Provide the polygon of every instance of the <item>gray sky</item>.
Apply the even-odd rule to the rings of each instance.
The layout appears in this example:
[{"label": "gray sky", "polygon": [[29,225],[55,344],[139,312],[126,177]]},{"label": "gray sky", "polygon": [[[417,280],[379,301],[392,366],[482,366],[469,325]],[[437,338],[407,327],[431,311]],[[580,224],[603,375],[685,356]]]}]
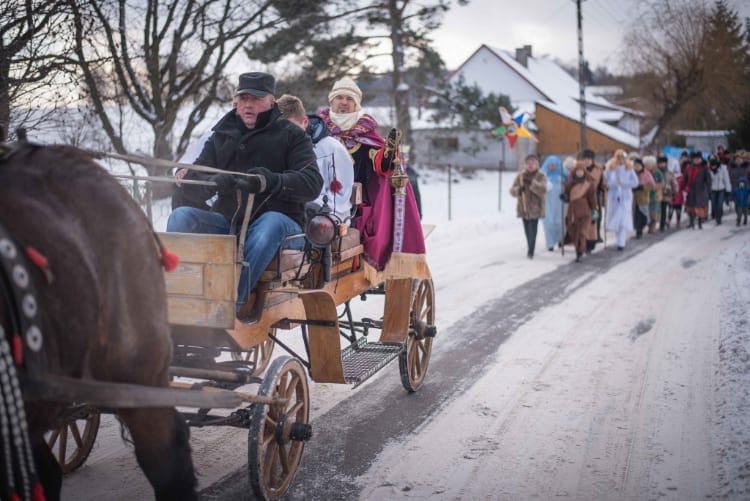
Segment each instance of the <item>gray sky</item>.
[{"label": "gray sky", "polygon": [[[535,56],[547,55],[575,64],[577,59],[576,5],[574,0],[471,0],[467,6],[455,6],[445,15],[443,25],[432,34],[436,47],[450,69],[455,69],[483,43],[495,47],[512,51],[516,47],[531,44]],[[582,4],[584,40],[584,57],[592,63],[592,68],[603,65],[616,72],[619,68],[621,41],[626,30],[637,28],[639,0],[584,0]],[[750,16],[750,0],[728,0],[728,4],[743,17]]]}]

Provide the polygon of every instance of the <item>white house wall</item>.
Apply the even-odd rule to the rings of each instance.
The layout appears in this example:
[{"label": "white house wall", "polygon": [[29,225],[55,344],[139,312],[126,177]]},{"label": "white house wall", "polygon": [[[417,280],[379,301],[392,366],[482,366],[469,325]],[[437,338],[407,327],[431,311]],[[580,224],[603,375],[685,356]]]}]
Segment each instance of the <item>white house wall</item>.
[{"label": "white house wall", "polygon": [[[479,169],[497,169],[500,164],[504,165],[504,170],[518,170],[518,158],[522,159],[530,153],[536,153],[536,145],[533,141],[521,138],[517,141],[515,149],[509,148],[507,141],[491,137],[488,131],[470,131],[443,129],[412,130],[413,142],[411,158],[413,162],[420,166],[443,167],[449,165],[460,168]],[[458,151],[442,151],[435,148],[432,139],[437,137],[456,137],[458,142]],[[477,145],[484,146],[477,149],[474,149]]]},{"label": "white house wall", "polygon": [[636,137],[640,137],[640,121],[638,118],[631,115],[625,114],[621,120],[617,122],[617,127],[628,132]]}]

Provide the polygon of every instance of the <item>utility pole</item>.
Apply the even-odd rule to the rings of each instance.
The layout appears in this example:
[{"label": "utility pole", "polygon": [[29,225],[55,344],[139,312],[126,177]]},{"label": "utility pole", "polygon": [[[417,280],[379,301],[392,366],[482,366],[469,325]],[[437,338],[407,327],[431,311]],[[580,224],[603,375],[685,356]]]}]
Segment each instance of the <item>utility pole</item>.
[{"label": "utility pole", "polygon": [[587,149],[586,130],[586,110],[585,93],[584,70],[583,45],[582,16],[581,4],[583,0],[576,0],[577,10],[577,24],[578,46],[578,55],[579,63],[578,67],[579,87],[580,121],[580,144],[581,151]]}]

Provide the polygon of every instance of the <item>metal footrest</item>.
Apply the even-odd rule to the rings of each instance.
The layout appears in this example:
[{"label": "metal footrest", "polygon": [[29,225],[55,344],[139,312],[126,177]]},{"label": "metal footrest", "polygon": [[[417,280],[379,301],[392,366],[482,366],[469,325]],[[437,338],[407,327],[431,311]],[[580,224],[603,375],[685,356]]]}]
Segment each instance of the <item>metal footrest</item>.
[{"label": "metal footrest", "polygon": [[351,383],[356,387],[372,376],[400,354],[403,348],[403,344],[399,343],[368,343],[366,338],[363,337],[358,340],[356,344],[348,346],[342,350],[342,357],[344,372],[344,377],[347,383]]}]

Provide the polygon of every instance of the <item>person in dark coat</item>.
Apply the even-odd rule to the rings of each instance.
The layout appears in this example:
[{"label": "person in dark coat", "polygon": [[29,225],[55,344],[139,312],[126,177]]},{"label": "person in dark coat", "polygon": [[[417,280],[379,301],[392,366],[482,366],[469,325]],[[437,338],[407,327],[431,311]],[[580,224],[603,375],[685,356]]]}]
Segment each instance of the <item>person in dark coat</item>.
[{"label": "person in dark coat", "polygon": [[[302,233],[305,203],[315,199],[321,191],[323,181],[319,172],[311,140],[302,129],[282,118],[274,97],[275,78],[268,73],[253,72],[240,75],[235,97],[236,108],[228,113],[218,122],[195,163],[228,171],[227,173],[209,174],[192,170],[185,175],[183,179],[211,181],[216,186],[209,186],[183,183],[180,187],[186,197],[195,200],[206,200],[219,193],[210,211],[187,206],[180,207],[173,211],[167,223],[167,232],[229,234],[232,228],[239,232],[249,193],[256,193],[244,247],[244,255],[248,266],[242,268],[239,282],[238,309],[247,301],[248,295],[281,246],[300,248],[305,244],[302,238],[284,242],[288,236]],[[232,173],[255,174],[251,177],[239,176]]]},{"label": "person in dark coat", "polygon": [[689,223],[688,228],[694,228],[695,220],[697,219],[699,229],[702,229],[702,223],[706,219],[711,183],[711,176],[702,157],[700,152],[694,152],[691,156],[691,163],[686,168],[685,174],[683,177],[683,188],[687,193],[685,205],[689,218]]}]

